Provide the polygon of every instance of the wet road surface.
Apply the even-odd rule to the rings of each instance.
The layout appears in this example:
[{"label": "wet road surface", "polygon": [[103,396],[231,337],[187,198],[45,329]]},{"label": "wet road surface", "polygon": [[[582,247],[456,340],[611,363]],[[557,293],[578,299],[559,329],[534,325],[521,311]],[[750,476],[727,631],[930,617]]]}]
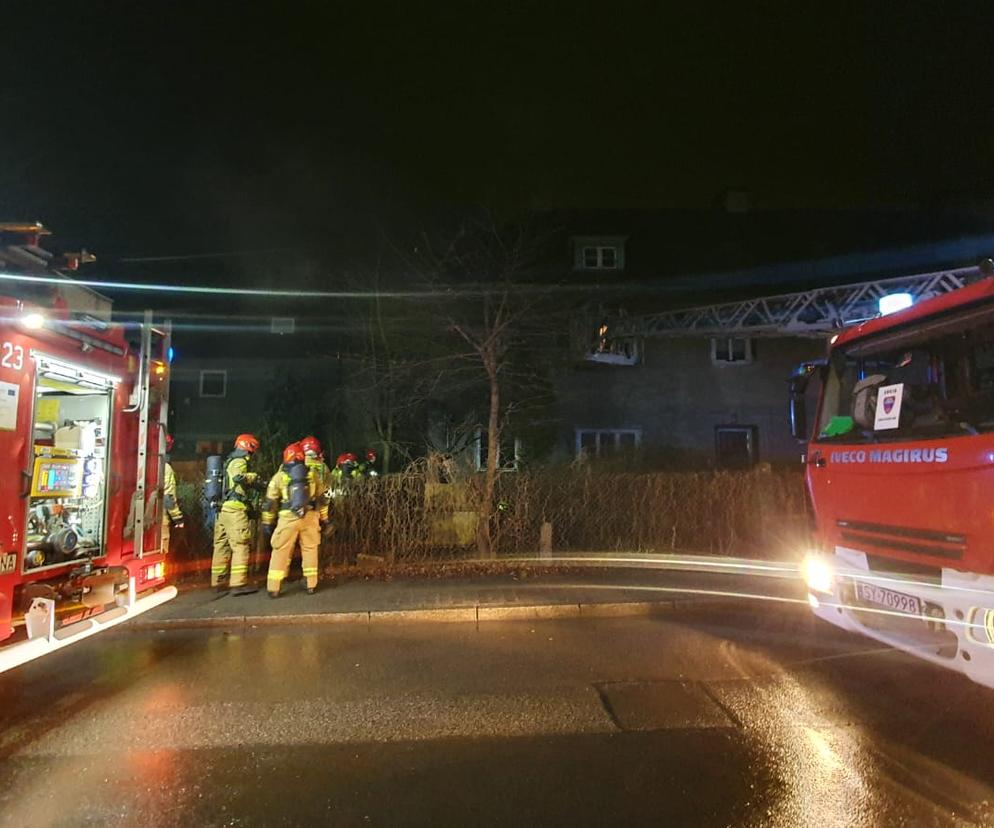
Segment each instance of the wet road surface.
[{"label": "wet road surface", "polygon": [[367,627],[346,625],[235,630],[114,631],[0,676],[0,823],[19,826],[100,824],[187,825],[407,824],[898,825],[994,824],[994,694],[960,677],[816,622],[800,608],[762,606],[733,611],[696,610],[649,618]]}]

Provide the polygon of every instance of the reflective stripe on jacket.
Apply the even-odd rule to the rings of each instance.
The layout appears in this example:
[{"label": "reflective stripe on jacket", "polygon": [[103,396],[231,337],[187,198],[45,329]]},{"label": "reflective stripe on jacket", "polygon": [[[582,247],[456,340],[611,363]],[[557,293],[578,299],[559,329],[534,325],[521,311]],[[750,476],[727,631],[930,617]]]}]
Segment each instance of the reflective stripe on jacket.
[{"label": "reflective stripe on jacket", "polygon": [[178,504],[177,497],[176,479],[174,471],[170,463],[166,462],[164,470],[164,486],[163,490],[164,500],[164,511],[169,520],[175,523],[183,520],[183,514]]}]

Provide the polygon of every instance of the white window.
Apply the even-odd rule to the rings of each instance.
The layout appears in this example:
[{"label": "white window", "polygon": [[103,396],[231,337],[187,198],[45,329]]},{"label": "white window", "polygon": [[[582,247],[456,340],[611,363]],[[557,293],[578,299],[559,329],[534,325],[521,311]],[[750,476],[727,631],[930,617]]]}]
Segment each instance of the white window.
[{"label": "white window", "polygon": [[753,354],[752,341],[747,338],[711,338],[711,356],[712,362],[722,364],[747,364],[753,362]]},{"label": "white window", "polygon": [[[499,458],[498,471],[517,471],[521,453],[521,440],[505,432],[500,434],[499,443]],[[488,451],[488,432],[484,430],[478,430],[476,436],[476,465],[477,471],[486,471]]]},{"label": "white window", "polygon": [[213,398],[222,398],[226,396],[226,392],[227,374],[226,370],[202,370],[200,373],[200,397]]},{"label": "white window", "polygon": [[271,319],[271,333],[276,334],[293,334],[295,330],[295,318],[275,317]]},{"label": "white window", "polygon": [[613,246],[586,246],[582,248],[582,257],[584,269],[617,269],[619,260],[618,249]]},{"label": "white window", "polygon": [[575,453],[577,458],[584,459],[590,459],[596,457],[603,457],[619,451],[632,451],[638,448],[641,442],[641,429],[585,429],[577,428],[575,432]]},{"label": "white window", "polygon": [[574,237],[573,241],[574,249],[574,269],[579,270],[623,270],[625,265],[625,237]]}]

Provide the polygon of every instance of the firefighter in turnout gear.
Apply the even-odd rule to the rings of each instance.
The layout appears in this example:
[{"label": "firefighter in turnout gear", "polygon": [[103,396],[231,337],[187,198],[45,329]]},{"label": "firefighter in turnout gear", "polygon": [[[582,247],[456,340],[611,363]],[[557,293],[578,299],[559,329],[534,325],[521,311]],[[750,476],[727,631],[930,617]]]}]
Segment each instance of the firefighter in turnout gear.
[{"label": "firefighter in turnout gear", "polygon": [[[252,538],[249,512],[252,505],[252,490],[259,486],[258,474],[250,469],[252,457],[259,447],[259,440],[252,434],[241,434],[236,438],[234,451],[228,456],[223,473],[224,493],[223,501],[215,523],[213,555],[211,569],[211,585],[216,588],[221,588],[230,568],[229,585],[234,588],[245,587],[248,575]],[[242,588],[235,594],[244,594],[254,591]]]},{"label": "firefighter in turnout gear", "polygon": [[328,502],[319,486],[319,475],[307,465],[303,448],[299,442],[285,448],[283,465],[272,477],[267,488],[262,515],[263,530],[271,539],[272,551],[267,580],[267,589],[272,599],[279,596],[282,582],[286,576],[295,545],[299,539],[301,548],[302,568],[308,594],[314,594],[318,584],[320,535],[322,524],[328,520]]},{"label": "firefighter in turnout gear", "polygon": [[166,451],[164,469],[163,506],[163,517],[161,531],[161,549],[164,554],[169,552],[172,526],[178,529],[184,528],[184,517],[177,501],[176,476],[170,462],[170,454],[175,441],[171,435],[166,435],[165,440]]},{"label": "firefighter in turnout gear", "polygon": [[315,474],[319,493],[323,495],[332,483],[332,473],[325,461],[320,442],[315,436],[307,436],[300,441],[300,445],[303,451],[307,468]]},{"label": "firefighter in turnout gear", "polygon": [[[335,483],[331,469],[327,465],[324,459],[324,454],[319,440],[313,436],[308,436],[299,442],[304,452],[305,462],[308,468],[315,476],[319,496],[329,507]],[[320,520],[321,533],[318,550],[320,560],[323,544],[332,537],[333,529],[330,513],[324,518]],[[330,585],[335,586],[335,580],[333,575],[330,580]]]}]

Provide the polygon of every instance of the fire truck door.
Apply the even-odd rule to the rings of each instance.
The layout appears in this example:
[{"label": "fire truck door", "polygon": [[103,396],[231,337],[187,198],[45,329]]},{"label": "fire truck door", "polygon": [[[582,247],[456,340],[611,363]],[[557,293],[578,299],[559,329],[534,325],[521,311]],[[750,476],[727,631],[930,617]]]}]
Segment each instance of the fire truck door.
[{"label": "fire truck door", "polygon": [[27,498],[30,492],[31,477],[33,408],[36,367],[30,356],[31,341],[23,332],[12,326],[0,328],[0,457],[4,457],[5,469],[0,478],[0,641],[7,635],[7,621],[10,616],[13,587],[20,571],[24,545]]}]

